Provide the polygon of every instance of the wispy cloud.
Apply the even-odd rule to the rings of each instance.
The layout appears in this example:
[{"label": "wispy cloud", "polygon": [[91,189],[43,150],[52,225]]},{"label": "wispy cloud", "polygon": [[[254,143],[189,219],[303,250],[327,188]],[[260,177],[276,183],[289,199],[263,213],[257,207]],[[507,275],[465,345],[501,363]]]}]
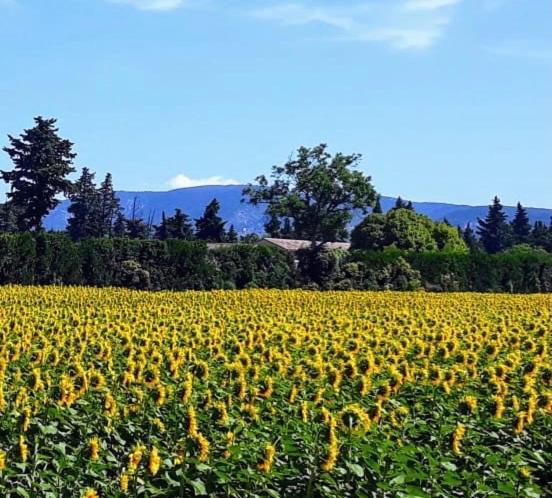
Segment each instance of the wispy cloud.
[{"label": "wispy cloud", "polygon": [[209,185],[238,185],[242,183],[237,180],[223,177],[219,176],[212,176],[207,178],[199,179],[193,179],[183,174],[179,174],[167,182],[167,186],[174,189],[185,188]]},{"label": "wispy cloud", "polygon": [[341,2],[339,6],[331,6],[319,0],[304,0],[300,2],[276,3],[267,7],[254,10],[250,13],[253,17],[274,22],[284,26],[295,26],[311,24],[324,25],[336,31],[336,39],[385,43],[396,49],[424,49],[431,46],[443,36],[446,28],[452,20],[453,6],[459,4],[463,0],[381,0],[373,2],[352,3],[348,1]]},{"label": "wispy cloud", "polygon": [[494,54],[502,56],[522,58],[552,61],[552,44],[547,44],[532,40],[512,40],[488,47],[487,48],[488,51]]},{"label": "wispy cloud", "polygon": [[126,4],[134,7],[140,10],[155,11],[169,11],[174,10],[178,8],[183,7],[190,3],[186,0],[108,0],[113,3]]}]

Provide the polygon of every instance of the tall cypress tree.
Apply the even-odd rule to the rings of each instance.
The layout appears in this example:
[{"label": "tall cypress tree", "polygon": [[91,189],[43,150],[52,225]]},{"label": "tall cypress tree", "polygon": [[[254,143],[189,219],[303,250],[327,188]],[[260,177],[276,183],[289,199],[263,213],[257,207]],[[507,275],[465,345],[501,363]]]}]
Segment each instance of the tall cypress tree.
[{"label": "tall cypress tree", "polygon": [[83,238],[94,237],[98,237],[98,219],[100,207],[100,196],[96,188],[94,181],[95,174],[85,167],[82,171],[81,177],[75,183],[73,191],[70,195],[71,203],[68,210],[71,216],[68,221],[67,227],[67,231],[73,240],[78,240]]},{"label": "tall cypress tree", "polygon": [[511,224],[513,239],[514,243],[521,244],[528,243],[530,238],[531,231],[531,227],[526,209],[518,201],[517,205],[516,212]]},{"label": "tall cypress tree", "polygon": [[196,235],[199,239],[211,242],[224,242],[226,234],[224,227],[225,223],[219,215],[220,205],[217,199],[215,197],[206,207],[203,216],[195,220],[196,228]]},{"label": "tall cypress tree", "polygon": [[393,209],[404,209],[408,206],[407,205],[400,195],[398,198],[397,198]]},{"label": "tall cypress tree", "polygon": [[97,221],[98,225],[97,231],[99,237],[111,237],[113,233],[114,224],[121,210],[120,202],[114,190],[112,177],[111,173],[107,173],[104,180],[101,184],[99,190],[100,203],[99,214]]},{"label": "tall cypress tree", "polygon": [[168,229],[167,220],[166,216],[165,211],[162,211],[162,216],[160,224],[155,228],[155,238],[163,241],[168,239]]},{"label": "tall cypress tree", "polygon": [[382,196],[378,195],[376,200],[375,205],[373,209],[373,214],[383,214],[383,209],[381,203],[381,197]]},{"label": "tall cypress tree", "polygon": [[500,252],[509,247],[511,240],[511,232],[509,224],[507,222],[507,217],[499,198],[496,195],[493,200],[493,204],[489,206],[488,214],[484,220],[478,218],[478,226],[477,231],[485,251],[492,254]]},{"label": "tall cypress tree", "polygon": [[10,156],[15,168],[11,171],[1,171],[0,176],[5,182],[11,184],[11,189],[7,196],[17,213],[17,223],[20,230],[42,230],[42,219],[59,204],[58,194],[70,194],[72,184],[66,177],[75,171],[72,165],[76,155],[72,150],[73,144],[68,140],[62,139],[58,134],[59,129],[55,127],[56,119],[45,119],[39,116],[34,119],[35,127],[24,131],[19,138],[8,135],[10,146],[2,149]]}]

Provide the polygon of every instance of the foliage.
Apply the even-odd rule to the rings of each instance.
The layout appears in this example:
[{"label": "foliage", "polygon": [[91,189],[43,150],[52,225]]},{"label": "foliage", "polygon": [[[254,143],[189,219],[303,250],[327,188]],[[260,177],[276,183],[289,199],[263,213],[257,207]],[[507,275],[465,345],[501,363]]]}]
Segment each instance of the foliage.
[{"label": "foliage", "polygon": [[343,240],[346,236],[346,228],[352,217],[352,210],[359,209],[365,212],[375,203],[376,193],[371,183],[371,178],[365,176],[362,172],[354,170],[361,158],[358,154],[346,155],[339,153],[333,156],[329,154],[325,143],[310,149],[305,147],[298,148],[296,158],[290,159],[285,165],[272,167],[272,185],[264,175],[256,178],[258,185],[249,185],[243,192],[245,198],[253,205],[266,204],[269,218],[268,233],[277,234],[282,220],[289,220],[292,224],[291,230],[295,238],[324,242],[328,241]]},{"label": "foliage", "polygon": [[394,208],[386,214],[371,214],[365,217],[360,224],[355,227],[351,234],[351,241],[353,249],[381,250],[387,247],[393,247],[401,250],[418,252],[439,250],[456,251],[466,251],[467,247],[458,230],[443,222],[435,222],[426,216],[415,212],[411,209],[405,208]]},{"label": "foliage", "polygon": [[26,130],[18,137],[9,136],[10,146],[2,149],[10,156],[15,168],[11,171],[1,171],[0,175],[5,182],[11,185],[10,191],[6,194],[10,203],[14,207],[17,218],[17,225],[20,230],[41,230],[43,217],[59,204],[58,194],[68,194],[71,189],[71,183],[66,177],[74,171],[72,164],[76,155],[72,151],[73,144],[69,141],[59,137],[55,119],[45,119],[39,116],[34,119],[35,127]]},{"label": "foliage", "polygon": [[67,231],[70,237],[74,240],[93,237],[99,235],[98,230],[100,223],[101,198],[94,182],[94,174],[87,168],[83,168],[81,176],[75,183],[72,191],[69,197],[71,201],[68,211],[71,216],[68,221],[67,227]]},{"label": "foliage", "polygon": [[204,241],[220,243],[225,241],[226,235],[224,225],[226,224],[218,214],[220,210],[220,204],[217,199],[213,199],[206,207],[204,213],[200,218],[195,220],[196,230],[196,237]]},{"label": "foliage", "polygon": [[0,330],[4,347],[0,352],[0,494],[6,498],[43,496],[114,497],[226,496],[232,498],[264,496],[346,497],[379,496],[482,496],[542,497],[551,495],[552,441],[552,376],[550,352],[551,295],[524,296],[456,294],[268,291],[152,293],[113,289],[6,287],[0,289]]},{"label": "foliage", "polygon": [[485,220],[479,219],[477,232],[480,237],[481,242],[486,252],[494,254],[504,250],[511,245],[511,228],[507,222],[507,218],[499,198],[495,196],[493,204],[489,206],[488,213]]}]

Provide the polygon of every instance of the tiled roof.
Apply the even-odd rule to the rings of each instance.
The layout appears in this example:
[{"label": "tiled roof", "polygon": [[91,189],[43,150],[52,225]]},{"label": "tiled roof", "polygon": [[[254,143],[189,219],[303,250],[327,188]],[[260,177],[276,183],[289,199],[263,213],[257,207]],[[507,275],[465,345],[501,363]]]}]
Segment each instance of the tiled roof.
[{"label": "tiled roof", "polygon": [[[263,243],[273,245],[290,252],[295,252],[302,249],[307,249],[312,246],[312,242],[307,240],[288,239],[272,238],[265,238],[260,242]],[[327,242],[323,244],[323,248],[331,250],[336,249],[340,249],[349,250],[352,244],[345,242]]]}]

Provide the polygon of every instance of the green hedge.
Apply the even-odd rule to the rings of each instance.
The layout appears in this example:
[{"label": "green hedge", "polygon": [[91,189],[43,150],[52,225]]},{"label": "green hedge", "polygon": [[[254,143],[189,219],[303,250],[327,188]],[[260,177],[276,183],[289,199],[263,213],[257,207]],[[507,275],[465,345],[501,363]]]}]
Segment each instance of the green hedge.
[{"label": "green hedge", "polygon": [[95,239],[73,242],[64,234],[54,233],[0,234],[0,284],[47,284],[117,286],[155,290],[273,288],[303,287],[316,289],[409,290],[421,288],[432,291],[515,292],[519,293],[552,292],[552,254],[525,246],[519,246],[498,254],[435,251],[421,253],[396,250],[372,251],[302,251],[297,254],[297,265],[292,256],[277,249],[258,245],[237,244],[210,251],[204,242],[175,240],[161,241],[118,239]]}]

